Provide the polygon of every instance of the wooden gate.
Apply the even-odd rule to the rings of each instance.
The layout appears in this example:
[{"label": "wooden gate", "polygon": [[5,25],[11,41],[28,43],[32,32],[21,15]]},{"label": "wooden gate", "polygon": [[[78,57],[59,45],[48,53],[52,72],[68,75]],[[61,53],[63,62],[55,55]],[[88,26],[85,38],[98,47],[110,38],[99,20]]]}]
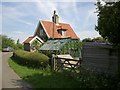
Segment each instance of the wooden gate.
[{"label": "wooden gate", "polygon": [[[71,57],[65,57],[65,55],[61,55],[61,57],[57,56],[55,56],[53,62],[54,60],[54,70],[58,71],[61,70],[67,70],[71,72],[79,72],[80,71],[81,63],[81,59],[77,58],[76,59]],[[66,56],[68,56],[67,54]]]}]

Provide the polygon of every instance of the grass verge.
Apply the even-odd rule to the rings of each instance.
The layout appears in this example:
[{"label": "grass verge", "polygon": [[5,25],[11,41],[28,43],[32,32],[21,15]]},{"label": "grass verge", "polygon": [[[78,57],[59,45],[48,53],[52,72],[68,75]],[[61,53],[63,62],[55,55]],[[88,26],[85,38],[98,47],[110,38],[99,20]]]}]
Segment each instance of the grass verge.
[{"label": "grass verge", "polygon": [[103,74],[99,75],[96,75],[89,72],[81,72],[81,74],[76,77],[73,77],[64,72],[51,72],[50,68],[49,67],[43,70],[44,69],[37,69],[29,68],[25,66],[22,66],[17,63],[16,63],[14,58],[10,58],[9,63],[10,67],[22,78],[30,84],[34,88],[113,88],[113,89],[115,88],[120,89],[120,82],[117,78],[113,77],[109,77]]},{"label": "grass verge", "polygon": [[14,63],[14,58],[11,59],[10,57],[9,63],[10,67],[22,78],[26,81],[31,84],[33,88],[75,88],[79,87],[78,85],[78,81],[69,77],[64,77],[66,76],[62,73],[55,73],[54,71],[54,73],[50,71],[50,69],[48,68],[44,70],[39,69],[35,69],[29,68],[25,66],[22,66],[18,64],[15,62]]}]

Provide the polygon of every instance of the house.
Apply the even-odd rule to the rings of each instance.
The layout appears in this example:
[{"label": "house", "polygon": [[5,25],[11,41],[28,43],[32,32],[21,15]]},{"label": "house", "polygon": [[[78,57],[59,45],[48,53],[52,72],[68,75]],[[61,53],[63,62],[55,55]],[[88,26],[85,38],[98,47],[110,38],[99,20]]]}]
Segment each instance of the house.
[{"label": "house", "polygon": [[37,36],[30,36],[32,37],[28,37],[23,43],[24,43],[24,50],[29,51],[36,51],[39,47],[41,45],[45,42]]},{"label": "house", "polygon": [[54,11],[54,15],[52,17],[52,21],[45,21],[43,20],[39,21],[39,22],[35,31],[33,37],[29,37],[28,39],[24,41],[24,50],[31,51],[30,48],[31,50],[31,42],[35,40],[35,37],[38,37],[36,38],[40,44],[47,41],[48,40],[53,39],[51,40],[58,39],[63,39],[70,38],[74,40],[79,40],[79,38],[75,33],[71,26],[69,25],[71,24],[61,23],[59,21],[59,17],[56,13],[56,11]]},{"label": "house", "polygon": [[54,14],[52,18],[52,21],[45,21],[43,20],[39,21],[38,25],[35,31],[34,36],[36,36],[40,37],[43,41],[47,41],[49,39],[59,39],[66,38],[79,39],[79,38],[75,33],[71,26],[69,25],[71,24],[61,23],[59,21],[59,17],[54,10]]}]

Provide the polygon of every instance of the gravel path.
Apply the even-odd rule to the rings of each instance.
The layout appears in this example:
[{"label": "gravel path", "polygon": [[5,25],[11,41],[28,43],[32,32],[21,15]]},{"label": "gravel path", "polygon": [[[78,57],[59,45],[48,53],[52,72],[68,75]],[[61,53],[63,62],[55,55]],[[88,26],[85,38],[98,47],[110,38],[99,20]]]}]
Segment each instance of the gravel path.
[{"label": "gravel path", "polygon": [[8,52],[3,52],[2,55],[2,90],[6,90],[8,88],[13,88],[11,89],[17,88],[18,89],[19,87],[19,90],[30,90],[32,87],[18,76],[9,66],[8,63],[9,57],[13,56],[12,55],[12,53]]}]

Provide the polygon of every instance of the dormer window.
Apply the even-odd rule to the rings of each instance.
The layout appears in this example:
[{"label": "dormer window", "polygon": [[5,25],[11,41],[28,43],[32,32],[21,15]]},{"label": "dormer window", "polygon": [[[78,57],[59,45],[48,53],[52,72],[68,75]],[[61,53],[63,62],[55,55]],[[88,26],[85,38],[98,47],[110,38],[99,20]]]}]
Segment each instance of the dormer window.
[{"label": "dormer window", "polygon": [[62,31],[62,36],[65,37],[66,37],[66,31]]},{"label": "dormer window", "polygon": [[62,37],[66,37],[66,29],[59,29],[57,30],[59,34],[61,34]]}]

